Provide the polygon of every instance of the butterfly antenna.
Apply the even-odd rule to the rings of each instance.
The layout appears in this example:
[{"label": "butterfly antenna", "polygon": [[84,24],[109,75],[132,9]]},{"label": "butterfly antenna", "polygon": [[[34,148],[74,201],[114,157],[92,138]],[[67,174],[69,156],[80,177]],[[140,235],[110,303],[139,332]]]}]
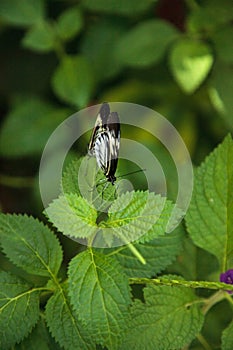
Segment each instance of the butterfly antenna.
[{"label": "butterfly antenna", "polygon": [[119,178],[124,177],[130,175],[144,171],[146,171],[146,169],[141,169],[131,172],[118,176],[116,177]]}]

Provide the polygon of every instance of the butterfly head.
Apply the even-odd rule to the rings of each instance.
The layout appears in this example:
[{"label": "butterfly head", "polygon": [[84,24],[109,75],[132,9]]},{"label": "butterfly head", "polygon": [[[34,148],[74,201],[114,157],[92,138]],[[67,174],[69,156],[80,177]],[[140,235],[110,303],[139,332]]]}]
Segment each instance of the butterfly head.
[{"label": "butterfly head", "polygon": [[106,176],[108,182],[112,182],[111,183],[113,186],[116,180],[116,177],[114,175],[110,175],[110,174]]}]

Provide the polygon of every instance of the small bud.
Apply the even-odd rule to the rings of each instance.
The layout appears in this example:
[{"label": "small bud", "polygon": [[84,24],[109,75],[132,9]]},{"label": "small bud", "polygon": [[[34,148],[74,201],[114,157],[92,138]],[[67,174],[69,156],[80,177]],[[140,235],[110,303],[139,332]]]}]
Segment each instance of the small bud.
[{"label": "small bud", "polygon": [[[221,274],[220,277],[220,282],[222,282],[228,284],[232,284],[233,286],[233,269],[231,269],[227,271],[226,272]],[[232,294],[233,292],[233,291],[228,291],[229,294]]]}]

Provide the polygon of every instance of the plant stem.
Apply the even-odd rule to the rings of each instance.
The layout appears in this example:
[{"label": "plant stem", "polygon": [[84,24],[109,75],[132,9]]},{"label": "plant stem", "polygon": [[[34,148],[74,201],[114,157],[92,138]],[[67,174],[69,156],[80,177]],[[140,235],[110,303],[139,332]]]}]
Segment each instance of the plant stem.
[{"label": "plant stem", "polygon": [[126,238],[121,234],[118,233],[118,234],[123,242],[125,242],[127,248],[129,248],[133,254],[141,263],[145,265],[146,263],[146,261],[139,251],[137,250],[133,244],[128,242]]},{"label": "plant stem", "polygon": [[146,263],[146,261],[139,251],[135,248],[133,244],[129,243],[128,242],[127,246],[135,256],[141,263],[145,265]]},{"label": "plant stem", "polygon": [[197,335],[197,339],[198,339],[200,343],[203,347],[205,350],[212,350],[212,349],[204,337],[200,334]]},{"label": "plant stem", "polygon": [[221,290],[220,290],[215,293],[209,298],[205,300],[205,304],[202,309],[204,315],[207,314],[207,313],[212,307],[214,305],[220,301],[224,299],[225,299],[228,294],[225,293]]},{"label": "plant stem", "polygon": [[144,258],[140,253],[133,245],[134,244],[129,243],[128,244],[117,249],[106,255],[110,256],[114,255],[127,248],[129,248],[133,254],[137,257],[140,262],[145,265],[146,264],[146,260]]},{"label": "plant stem", "polygon": [[[225,283],[219,282],[199,281],[190,281],[182,280],[170,279],[161,277],[161,278],[150,279],[148,278],[130,278],[129,280],[130,284],[150,284],[155,285],[176,286],[180,286],[190,288],[195,288],[193,289],[200,288],[211,289],[216,290],[233,291],[233,285],[230,285]],[[223,294],[226,299],[226,293],[225,295]]]}]

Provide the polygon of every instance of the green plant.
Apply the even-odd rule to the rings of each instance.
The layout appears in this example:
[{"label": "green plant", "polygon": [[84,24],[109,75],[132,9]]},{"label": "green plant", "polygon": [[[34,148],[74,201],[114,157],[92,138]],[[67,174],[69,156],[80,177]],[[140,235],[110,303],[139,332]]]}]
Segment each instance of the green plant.
[{"label": "green plant", "polygon": [[[0,214],[1,271],[0,276],[0,349],[148,349],[216,349],[231,350],[233,346],[232,331],[232,274],[232,137],[228,134],[233,128],[232,90],[233,74],[232,28],[233,10],[232,0],[193,0],[179,1],[133,0],[120,1],[110,0],[51,1],[43,0],[0,0],[1,92],[0,168],[1,211],[29,214]],[[77,173],[81,157],[86,151],[87,139],[83,139],[74,151],[79,160],[68,165],[63,176],[63,192],[45,211],[46,216],[41,216],[41,206],[37,190],[39,161],[44,146],[54,129],[71,114],[98,101],[126,101],[148,106],[164,115],[173,123],[184,139],[195,164],[203,164],[195,169],[195,184],[191,205],[182,223],[171,234],[164,233],[173,207],[175,169],[170,164],[168,158],[158,145],[140,130],[122,129],[130,138],[142,141],[158,158],[165,173],[169,191],[168,199],[143,190],[137,191],[115,198],[115,187],[98,187],[98,191],[92,191],[93,177],[88,178],[87,198],[83,198],[77,185]],[[102,235],[101,240],[107,248],[95,248],[96,232],[110,228],[122,242],[122,246],[111,248],[114,235]],[[146,216],[135,223],[133,219],[147,204],[150,210],[150,223]],[[129,204],[124,211],[117,212],[127,199]],[[59,159],[61,150],[57,148],[53,160]],[[77,243],[87,238],[87,247]],[[125,219],[130,229],[130,233],[122,224]],[[43,220],[46,224],[32,217],[32,213]],[[137,235],[137,241],[131,240],[131,233]],[[122,162],[120,172],[127,173]],[[229,284],[219,283],[220,274],[225,277],[220,279]]]},{"label": "green plant", "polygon": [[[125,101],[150,106],[170,119],[182,133],[191,151],[199,139],[198,125],[208,123],[207,141],[210,133],[219,141],[226,134],[226,130],[232,130],[232,104],[231,100],[232,82],[232,0],[198,2],[187,0],[187,16],[178,25],[185,27],[183,33],[166,20],[161,19],[156,12],[157,0],[135,1],[132,9],[131,0],[118,3],[114,0],[81,1],[77,6],[60,1],[48,2],[41,0],[8,1],[2,0],[0,6],[4,59],[4,64],[7,74],[5,81],[6,87],[4,103],[9,105],[8,113],[0,134],[0,155],[7,158],[22,157],[30,157],[40,154],[48,137],[57,125],[69,115],[95,101]],[[12,47],[15,32],[18,28],[21,41],[21,50],[18,42]],[[205,151],[210,146],[205,143],[202,146]],[[25,133],[25,124],[29,132]]]},{"label": "green plant", "polygon": [[[52,341],[45,327],[45,321],[50,332],[59,345],[53,344],[55,348],[63,347],[67,349],[94,349],[98,344],[109,349],[143,348],[150,349],[179,349],[190,343],[191,349],[198,340],[204,348],[209,349],[208,315],[220,301],[223,311],[227,303],[233,304],[231,297],[226,290],[233,291],[233,286],[218,282],[218,274],[232,268],[232,210],[233,196],[232,192],[233,178],[233,140],[229,135],[196,171],[194,192],[191,204],[185,219],[189,235],[194,245],[189,244],[180,225],[173,233],[165,234],[166,227],[173,204],[166,199],[152,193],[138,191],[121,195],[108,207],[106,218],[97,221],[99,213],[89,202],[80,195],[74,176],[79,167],[80,161],[71,163],[64,174],[63,181],[64,193],[46,208],[46,214],[55,227],[63,234],[78,239],[87,238],[87,247],[72,258],[68,266],[68,278],[60,270],[62,262],[62,250],[58,240],[49,228],[34,218],[24,215],[0,214],[1,246],[10,264],[15,266],[13,270],[1,272],[1,349],[8,349],[20,341],[22,347],[30,343],[37,342],[38,332],[41,332],[41,340],[48,349]],[[114,248],[94,248],[93,243],[98,230],[111,226],[114,235],[129,241],[139,232],[144,232],[135,242]],[[166,274],[161,276],[161,271],[169,271],[169,265],[182,250],[182,243],[185,247],[183,261],[177,261],[176,271],[181,271],[182,275]],[[231,324],[222,332],[222,349],[229,349],[233,342]],[[89,192],[94,206],[98,198],[104,200],[100,188],[98,192]],[[193,288],[217,291],[212,294],[195,294]],[[232,316],[232,311],[228,310],[224,322],[229,322]],[[112,240],[107,233],[103,240],[111,246]],[[108,200],[114,195],[113,186],[109,183],[111,191],[107,194]],[[200,253],[202,264],[198,267],[198,247],[202,249]],[[191,281],[190,277],[197,279],[200,274],[205,281]],[[215,258],[218,262],[214,270],[211,260]],[[144,302],[138,298],[142,291],[144,296]],[[142,286],[141,292],[134,287],[138,284]],[[207,281],[215,274],[214,282]],[[205,323],[204,334],[201,333]],[[126,201],[130,195],[130,202]],[[123,210],[124,203],[128,203]]]}]

